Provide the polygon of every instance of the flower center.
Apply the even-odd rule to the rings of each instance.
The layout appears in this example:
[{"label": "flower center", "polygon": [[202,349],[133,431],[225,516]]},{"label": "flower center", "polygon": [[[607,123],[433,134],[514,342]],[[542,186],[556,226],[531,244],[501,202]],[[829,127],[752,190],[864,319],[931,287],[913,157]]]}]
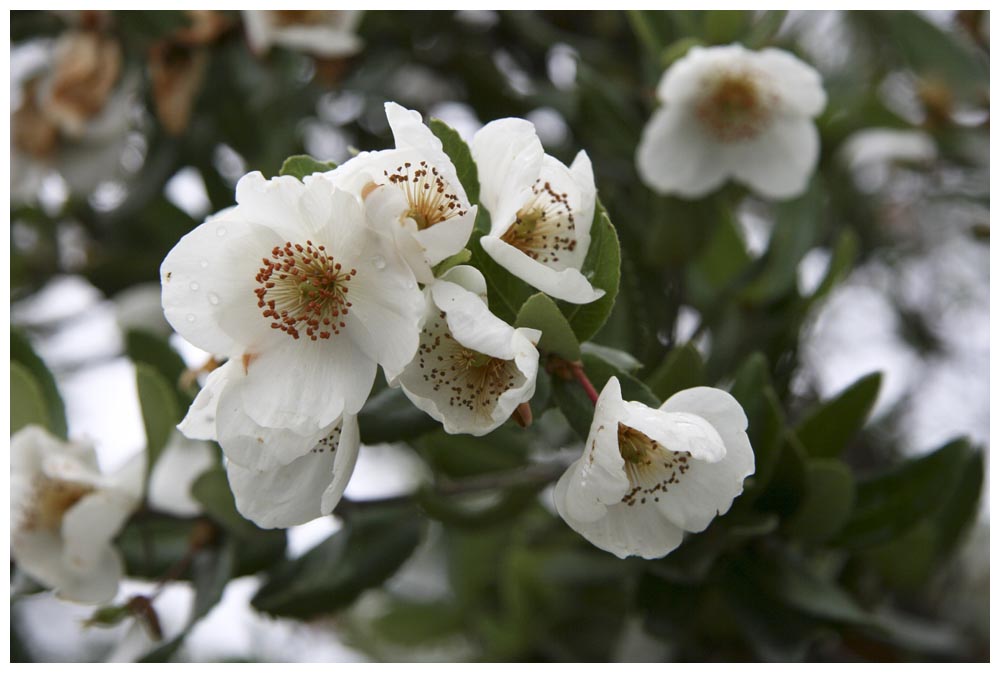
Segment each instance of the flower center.
[{"label": "flower center", "polygon": [[92,486],[52,478],[41,475],[36,481],[30,508],[26,513],[22,523],[22,529],[32,531],[59,531],[65,513],[84,497],[95,490]]},{"label": "flower center", "polygon": [[719,140],[725,142],[738,142],[753,138],[765,129],[771,121],[774,98],[762,85],[757,74],[749,70],[722,72],[707,82],[706,92],[695,105],[695,114],[705,129]]},{"label": "flower center", "polygon": [[489,416],[503,393],[523,382],[523,376],[513,360],[506,360],[490,356],[464,346],[456,341],[448,329],[444,312],[439,312],[437,318],[423,332],[417,355],[419,368],[425,382],[429,384],[434,392],[447,391],[449,406],[463,408],[474,413]]},{"label": "flower center", "polygon": [[299,339],[303,331],[310,340],[328,339],[346,325],[341,318],[347,315],[352,304],[346,298],[349,290],[348,283],[357,273],[356,269],[345,270],[323,247],[307,240],[305,245],[288,242],[272,249],[270,258],[262,258],[262,264],[256,276],[258,286],[255,291],[263,316],[271,320],[271,327]]},{"label": "flower center", "polygon": [[533,198],[518,211],[513,225],[501,236],[501,240],[520,250],[533,259],[543,264],[559,269],[566,265],[560,262],[562,254],[575,250],[577,243],[575,236],[575,217],[566,193],[557,193],[552,187],[550,183],[539,180],[532,186]]},{"label": "flower center", "polygon": [[385,172],[386,178],[404,192],[409,205],[406,215],[415,221],[420,231],[451,218],[465,215],[467,211],[462,208],[460,199],[450,188],[447,182],[440,175],[436,167],[430,166],[423,160],[416,167],[408,161],[397,168],[394,173]]},{"label": "flower center", "polygon": [[322,453],[326,452],[335,453],[339,445],[342,428],[342,423],[338,423],[330,434],[320,440],[315,447],[311,449],[311,453]]},{"label": "flower center", "polygon": [[620,454],[624,461],[624,469],[631,488],[623,497],[622,502],[630,506],[647,503],[647,497],[652,497],[655,503],[659,501],[659,493],[666,493],[671,485],[679,483],[680,478],[690,469],[690,452],[672,452],[637,429],[618,423],[618,441]]}]

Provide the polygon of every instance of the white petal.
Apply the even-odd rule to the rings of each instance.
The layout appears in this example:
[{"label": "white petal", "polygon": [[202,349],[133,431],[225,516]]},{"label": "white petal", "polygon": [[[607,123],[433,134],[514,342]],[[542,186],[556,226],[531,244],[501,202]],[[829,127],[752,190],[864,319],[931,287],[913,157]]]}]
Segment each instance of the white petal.
[{"label": "white petal", "polygon": [[112,540],[118,533],[138,504],[135,499],[118,492],[106,490],[99,490],[84,497],[63,515],[61,532],[64,542],[63,556],[64,564],[78,574],[91,573],[100,561],[104,559]]},{"label": "white petal", "polygon": [[364,43],[358,36],[335,27],[319,26],[288,26],[275,31],[274,42],[290,49],[303,51],[323,57],[329,58],[349,56],[360,51]]},{"label": "white petal", "polygon": [[816,117],[826,106],[826,96],[822,83],[822,79],[818,71],[789,52],[774,48],[768,48],[754,54],[754,61],[769,77],[771,86],[775,87],[779,93],[784,108],[794,114],[809,117]]},{"label": "white petal", "polygon": [[728,174],[727,159],[722,147],[705,133],[698,123],[683,106],[668,104],[656,110],[643,131],[637,151],[637,170],[643,182],[661,194],[676,194],[688,198],[701,197],[715,190],[723,184]]},{"label": "white petal", "polygon": [[207,442],[186,440],[180,433],[174,435],[156,462],[150,476],[148,501],[153,508],[179,517],[192,517],[202,513],[203,507],[191,496],[191,486],[196,479],[213,465],[215,451]]},{"label": "white petal", "polygon": [[446,314],[446,319],[449,330],[458,342],[476,351],[496,358],[512,359],[514,354],[512,343],[514,328],[498,318],[490,312],[485,300],[476,294],[455,283],[440,279],[430,287],[430,294],[435,305]]},{"label": "white petal", "polygon": [[468,242],[472,232],[478,210],[477,206],[471,206],[464,215],[452,217],[418,232],[414,236],[424,248],[428,264],[435,265],[462,250]]},{"label": "white petal", "polygon": [[445,272],[440,278],[440,280],[456,284],[469,291],[479,296],[483,302],[487,302],[487,286],[484,275],[477,268],[467,265],[458,265]]},{"label": "white petal", "polygon": [[49,532],[13,535],[11,542],[12,557],[27,574],[43,585],[54,589],[60,598],[84,603],[95,604],[106,602],[114,598],[122,572],[122,564],[119,554],[109,546],[104,547],[99,561],[83,574],[78,573],[64,563],[63,545],[59,537]]},{"label": "white petal", "polygon": [[402,150],[412,149],[420,153],[428,163],[436,167],[450,187],[459,197],[463,204],[468,204],[468,199],[451,159],[444,151],[442,142],[423,122],[419,113],[405,108],[393,102],[385,102],[387,120],[393,133],[396,148]]},{"label": "white petal", "polygon": [[484,236],[479,240],[483,250],[499,264],[515,275],[534,287],[555,298],[578,304],[589,303],[598,299],[605,294],[604,290],[594,288],[578,269],[572,268],[557,270],[533,260],[520,250],[493,236]]},{"label": "white petal", "polygon": [[241,366],[237,360],[229,360],[224,364],[210,372],[206,378],[204,386],[198,393],[184,418],[177,427],[187,438],[198,440],[210,440],[214,442],[217,438],[216,419],[219,397],[229,380],[230,375]]},{"label": "white petal", "polygon": [[330,513],[342,494],[356,462],[359,446],[356,419],[352,416],[347,416],[336,447],[318,445],[309,452],[286,465],[268,470],[257,470],[244,468],[231,461],[227,463],[227,472],[238,510],[244,516],[264,528],[282,528],[305,523]]},{"label": "white petal", "polygon": [[531,189],[540,174],[544,155],[544,150],[531,123],[521,119],[508,118],[490,122],[475,134],[469,147],[477,167],[480,186],[480,201],[489,211],[491,218],[491,235],[500,236],[514,221],[518,209],[532,197]]},{"label": "white petal", "polygon": [[752,140],[731,146],[731,169],[734,177],[765,197],[777,199],[793,198],[805,191],[819,157],[819,137],[815,126],[811,120],[799,117],[786,116],[775,119],[768,129]]},{"label": "white petal", "polygon": [[710,462],[717,462],[725,456],[726,449],[720,434],[710,422],[696,414],[680,412],[666,412],[656,409],[652,409],[638,402],[625,402],[620,422],[641,432],[670,451],[691,453],[695,459]]}]

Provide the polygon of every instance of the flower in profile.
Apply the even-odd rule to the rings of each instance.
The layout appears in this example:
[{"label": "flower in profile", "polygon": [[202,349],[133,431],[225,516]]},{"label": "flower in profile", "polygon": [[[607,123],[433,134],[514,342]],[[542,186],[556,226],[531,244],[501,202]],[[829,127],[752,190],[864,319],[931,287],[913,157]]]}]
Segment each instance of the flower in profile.
[{"label": "flower in profile", "polygon": [[536,329],[513,328],[489,312],[486,300],[486,281],[478,270],[469,266],[458,266],[450,270],[425,290],[428,297],[426,318],[417,355],[396,381],[414,404],[442,423],[446,431],[453,434],[463,433],[479,436],[489,433],[509,418],[518,405],[531,399],[534,394],[539,355],[535,345],[541,335]]},{"label": "flower in profile", "polygon": [[[385,112],[396,143],[396,149],[361,153],[333,171],[331,177],[351,189],[365,194],[369,210],[386,210],[387,216],[376,219],[392,224],[388,233],[396,239],[398,248],[422,283],[430,283],[434,278],[430,268],[462,250],[469,238],[475,222],[477,207],[470,204],[452,161],[444,151],[441,142],[422,121],[419,112],[406,109],[393,102],[385,102]],[[385,185],[391,189],[373,189]]]},{"label": "flower in profile", "polygon": [[637,169],[643,182],[659,193],[696,198],[712,192],[732,177],[766,198],[788,199],[803,193],[819,156],[819,136],[812,119],[825,108],[826,98],[819,72],[786,51],[770,48],[754,52],[735,44],[708,48],[694,47],[664,73],[655,92],[661,104],[643,131],[637,153]]},{"label": "flower in profile", "polygon": [[60,598],[86,603],[101,603],[112,599],[116,595],[123,568],[121,557],[111,542],[141,501],[144,456],[130,462],[116,474],[106,475],[99,471],[95,452],[90,445],[60,440],[38,426],[27,426],[11,437],[11,554],[18,567],[44,586],[54,589]]},{"label": "flower in profile", "polygon": [[346,57],[358,52],[364,43],[356,33],[363,12],[356,10],[245,10],[242,15],[247,39],[253,52],[265,54],[275,45],[325,58]]},{"label": "flower in profile", "polygon": [[[233,396],[239,409],[260,426],[306,437],[316,436],[346,413],[357,413],[369,394],[379,364],[390,378],[398,375],[416,352],[425,301],[408,266],[400,259],[388,237],[378,233],[356,196],[343,190],[322,175],[307,176],[303,182],[288,176],[266,180],[257,172],[241,178],[236,190],[237,205],[201,225],[180,240],[161,265],[162,301],[166,318],[177,332],[201,349],[230,358],[226,395]],[[220,442],[228,453],[225,433],[220,433]]]},{"label": "flower in profile", "polygon": [[491,122],[475,134],[470,148],[477,167],[481,188],[481,201],[491,215],[491,231],[479,240],[483,250],[512,274],[553,297],[577,304],[589,303],[603,296],[603,290],[594,289],[580,270],[590,245],[590,231],[595,211],[596,191],[591,163],[585,151],[579,152],[569,168],[544,152],[533,125],[525,120],[509,118]]},{"label": "flower in profile", "polygon": [[331,513],[341,497],[354,469],[360,447],[360,437],[356,417],[349,413],[309,435],[301,435],[288,430],[264,427],[255,422],[243,411],[241,399],[232,384],[240,378],[239,363],[231,360],[209,374],[204,386],[179,427],[190,438],[218,441],[227,456],[226,470],[237,509],[243,516],[264,528],[282,528],[304,523]]},{"label": "flower in profile", "polygon": [[702,532],[717,515],[725,513],[742,490],[744,479],[754,472],[754,455],[746,433],[747,419],[738,402],[726,392],[704,386],[678,392],[655,410],[637,402],[623,401],[618,380],[612,376],[601,392],[583,454],[561,477],[555,489],[555,507],[564,520],[591,543],[622,558],[634,554],[648,559],[665,556],[681,543],[684,531]]}]

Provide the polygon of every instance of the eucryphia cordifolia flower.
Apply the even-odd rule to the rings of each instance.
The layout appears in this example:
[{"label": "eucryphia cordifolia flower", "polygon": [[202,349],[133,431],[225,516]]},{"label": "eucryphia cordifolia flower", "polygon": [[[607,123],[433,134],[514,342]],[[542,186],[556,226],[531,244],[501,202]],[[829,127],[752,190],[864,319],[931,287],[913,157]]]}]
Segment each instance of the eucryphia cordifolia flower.
[{"label": "eucryphia cordifolia flower", "polygon": [[555,507],[564,520],[591,543],[622,558],[633,554],[651,559],[664,556],[681,544],[684,532],[702,532],[716,516],[727,512],[734,498],[742,492],[744,479],[754,472],[754,455],[746,434],[747,419],[738,402],[728,392],[702,386],[678,392],[656,409],[622,399],[619,381],[613,377],[606,384],[596,404],[593,422],[581,457],[561,477],[555,489]]},{"label": "eucryphia cordifolia flower", "polygon": [[827,104],[819,73],[787,51],[771,48],[754,52],[737,44],[708,48],[694,47],[664,73],[655,92],[661,105],[644,129],[637,152],[637,169],[643,182],[659,193],[696,198],[714,191],[730,177],[767,198],[788,199],[803,193],[819,157],[819,135],[812,120]]}]

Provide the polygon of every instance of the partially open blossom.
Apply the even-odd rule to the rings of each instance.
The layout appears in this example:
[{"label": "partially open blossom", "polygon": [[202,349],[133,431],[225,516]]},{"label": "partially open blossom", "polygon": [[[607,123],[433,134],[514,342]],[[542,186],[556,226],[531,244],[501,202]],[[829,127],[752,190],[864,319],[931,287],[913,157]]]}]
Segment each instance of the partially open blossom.
[{"label": "partially open blossom", "polygon": [[[416,352],[425,301],[408,266],[400,259],[388,237],[379,233],[357,198],[321,175],[307,176],[303,182],[288,176],[266,180],[257,172],[241,178],[236,189],[237,206],[209,220],[182,238],[161,265],[164,313],[174,329],[199,348],[230,358],[224,395],[233,396],[235,407],[262,427],[309,437],[321,432],[346,413],[357,413],[368,395],[379,364],[390,378],[398,375]],[[220,442],[228,453],[225,433],[220,433]]]},{"label": "partially open blossom", "polygon": [[243,16],[247,39],[252,50],[258,53],[266,53],[274,45],[323,57],[343,57],[352,55],[362,48],[363,42],[356,32],[363,12],[355,10],[245,10]]},{"label": "partially open blossom", "polygon": [[734,44],[708,48],[694,47],[664,73],[655,92],[661,105],[643,131],[637,153],[637,168],[642,181],[659,193],[694,198],[710,193],[730,178],[743,183],[764,197],[779,199],[791,198],[803,192],[819,157],[819,135],[812,120],[825,106],[826,98],[819,72],[786,51],[770,48],[755,52]]},{"label": "partially open blossom", "polygon": [[489,312],[486,300],[486,283],[481,273],[471,266],[459,266],[450,270],[425,290],[428,297],[426,318],[417,355],[397,381],[412,402],[444,425],[446,432],[483,435],[492,431],[509,418],[518,405],[531,399],[534,394],[539,355],[535,345],[540,337],[540,331],[526,328],[513,328]]},{"label": "partially open blossom", "polygon": [[754,472],[754,455],[746,433],[747,419],[738,402],[730,394],[714,388],[702,387],[679,391],[655,410],[637,402],[623,401],[618,379],[610,378],[596,404],[594,418],[582,455],[561,477],[555,489],[555,507],[566,522],[591,543],[622,558],[633,554],[651,559],[664,556],[680,544],[685,531],[702,532],[716,516],[725,513],[742,490],[744,479]]},{"label": "partially open blossom", "polygon": [[116,474],[106,475],[100,472],[93,447],[85,444],[62,441],[38,426],[27,426],[11,438],[11,556],[20,569],[44,586],[54,589],[60,598],[86,603],[98,603],[110,600],[115,596],[122,573],[122,561],[112,542],[141,500],[144,459],[140,457],[130,462]]},{"label": "partially open blossom", "polygon": [[[396,149],[361,153],[335,170],[331,176],[351,189],[365,194],[369,209],[387,210],[388,216],[376,219],[391,224],[390,234],[396,239],[398,248],[423,284],[433,280],[431,267],[462,250],[469,238],[475,222],[477,207],[470,204],[452,161],[444,151],[441,142],[422,121],[419,112],[406,109],[393,102],[386,102],[385,111],[396,145]],[[373,189],[383,185],[390,189]]]},{"label": "partially open blossom", "polygon": [[490,232],[479,240],[483,250],[499,264],[529,284],[556,298],[578,304],[589,303],[603,296],[603,290],[593,288],[580,270],[590,245],[590,231],[595,211],[596,191],[591,163],[585,151],[579,152],[569,168],[545,153],[532,124],[526,120],[509,118],[491,122],[476,133],[471,144],[471,152],[476,163],[481,187],[481,203],[490,212],[491,224]]}]

